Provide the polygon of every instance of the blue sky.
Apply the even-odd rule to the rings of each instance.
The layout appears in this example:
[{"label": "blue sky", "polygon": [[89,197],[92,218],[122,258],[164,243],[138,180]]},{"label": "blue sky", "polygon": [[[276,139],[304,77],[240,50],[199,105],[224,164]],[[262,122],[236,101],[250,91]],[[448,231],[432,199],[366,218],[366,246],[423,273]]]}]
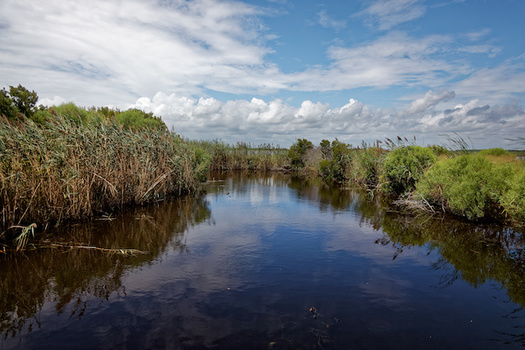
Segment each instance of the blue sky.
[{"label": "blue sky", "polygon": [[470,141],[474,148],[500,147],[519,148],[511,139],[525,136],[525,112],[523,106],[525,94],[525,1],[521,0],[390,0],[362,1],[268,0],[264,1],[182,0],[92,0],[80,2],[53,0],[3,0],[0,4],[0,86],[21,85],[39,93],[41,104],[52,105],[70,101],[84,107],[108,105],[122,109],[135,107],[154,112],[179,134],[190,139],[217,139],[289,146],[298,138],[307,138],[316,143],[324,139],[337,139],[353,144],[398,136],[415,137],[423,144],[447,144],[447,136],[458,135]]}]

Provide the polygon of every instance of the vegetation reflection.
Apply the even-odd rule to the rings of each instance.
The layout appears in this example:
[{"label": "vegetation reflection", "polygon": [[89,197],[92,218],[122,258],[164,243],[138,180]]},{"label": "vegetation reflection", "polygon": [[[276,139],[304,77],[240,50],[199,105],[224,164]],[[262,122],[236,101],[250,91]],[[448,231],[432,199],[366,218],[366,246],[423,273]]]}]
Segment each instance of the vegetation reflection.
[{"label": "vegetation reflection", "polygon": [[[189,227],[204,222],[210,218],[210,211],[207,203],[202,196],[198,199],[188,196],[182,199],[164,203],[153,208],[141,209],[126,213],[115,219],[88,223],[70,227],[65,231],[53,234],[53,239],[56,243],[53,249],[41,249],[19,254],[7,254],[0,257],[0,277],[2,281],[0,285],[0,330],[5,338],[16,335],[26,327],[29,332],[35,327],[39,326],[37,315],[45,303],[54,303],[57,313],[69,312],[70,316],[82,317],[89,300],[96,298],[106,300],[114,293],[125,294],[122,279],[127,269],[150,263],[169,249],[181,252],[186,252],[184,235]],[[123,248],[134,248],[146,253],[143,254],[112,254],[94,249],[78,249],[85,246],[110,248],[117,251]]]}]

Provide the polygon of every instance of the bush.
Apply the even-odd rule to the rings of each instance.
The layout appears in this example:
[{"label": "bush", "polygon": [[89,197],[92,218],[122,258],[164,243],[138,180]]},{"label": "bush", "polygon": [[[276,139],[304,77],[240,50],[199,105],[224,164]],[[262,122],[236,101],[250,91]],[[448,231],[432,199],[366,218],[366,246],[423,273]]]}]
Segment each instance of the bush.
[{"label": "bush", "polygon": [[520,222],[522,225],[525,224],[525,168],[522,167],[511,176],[507,176],[508,188],[507,192],[503,194],[500,200],[500,203],[504,209],[505,213],[510,221],[516,222]]},{"label": "bush", "polygon": [[301,168],[305,166],[305,157],[307,150],[312,149],[314,144],[306,139],[298,139],[296,143],[291,146],[288,152],[288,156],[290,159],[292,166],[296,168]]},{"label": "bush", "polygon": [[500,200],[509,188],[509,182],[505,180],[510,177],[512,169],[508,167],[498,167],[493,163],[480,155],[463,155],[459,157],[441,160],[426,172],[417,185],[417,193],[431,203],[438,204],[444,209],[449,209],[452,213],[463,216],[473,220],[488,216],[498,217],[502,211]]},{"label": "bush", "polygon": [[351,145],[341,142],[336,139],[330,144],[328,140],[323,140],[320,145],[320,150],[324,159],[320,160],[318,166],[319,175],[325,179],[342,182],[346,181],[349,171],[351,163],[350,150]]},{"label": "bush", "polygon": [[137,109],[131,109],[124,112],[119,113],[116,118],[119,123],[122,124],[125,129],[140,129],[145,128],[163,130],[168,130],[166,125],[160,118],[156,117],[151,113],[147,113],[141,110]]},{"label": "bush", "polygon": [[387,193],[396,194],[402,194],[413,190],[417,182],[428,168],[436,162],[437,158],[434,152],[431,148],[411,145],[410,146],[400,147],[396,148],[386,156],[383,166],[383,175],[380,177],[383,184],[383,188]]}]

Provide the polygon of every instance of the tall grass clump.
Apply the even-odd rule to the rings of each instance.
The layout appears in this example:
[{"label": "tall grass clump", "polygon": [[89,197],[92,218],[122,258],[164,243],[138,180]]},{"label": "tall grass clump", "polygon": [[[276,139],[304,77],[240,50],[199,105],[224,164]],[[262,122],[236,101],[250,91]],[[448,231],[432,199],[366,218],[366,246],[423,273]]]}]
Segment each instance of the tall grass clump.
[{"label": "tall grass clump", "polygon": [[148,128],[136,129],[126,129],[115,120],[90,117],[88,112],[73,105],[50,109],[42,125],[29,119],[13,122],[6,119],[0,121],[0,213],[3,226],[19,225],[23,223],[40,223],[59,222],[65,219],[84,219],[111,209],[130,204],[141,204],[161,199],[168,195],[185,193],[195,186],[195,155],[177,135],[158,129],[154,131]]},{"label": "tall grass clump", "polygon": [[361,187],[373,190],[379,189],[380,178],[383,172],[383,163],[388,151],[382,147],[380,143],[378,142],[372,144],[363,143],[362,146],[351,150],[351,164],[349,168],[347,177],[349,182]]}]

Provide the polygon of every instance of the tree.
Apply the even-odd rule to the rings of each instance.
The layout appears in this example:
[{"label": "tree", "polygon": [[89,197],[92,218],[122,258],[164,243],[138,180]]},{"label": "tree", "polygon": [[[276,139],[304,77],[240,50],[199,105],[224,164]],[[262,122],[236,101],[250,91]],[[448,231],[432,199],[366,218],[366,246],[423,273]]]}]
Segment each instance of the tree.
[{"label": "tree", "polygon": [[32,117],[34,113],[36,104],[38,97],[36,91],[30,91],[21,85],[19,83],[18,87],[10,86],[8,92],[4,89],[1,90],[0,95],[0,113],[9,118],[15,118],[19,113],[28,118]]},{"label": "tree", "polygon": [[313,143],[305,139],[298,139],[296,143],[291,146],[288,152],[288,156],[291,161],[291,165],[297,168],[305,167],[305,160],[304,162],[305,155],[307,150],[313,148]]}]

